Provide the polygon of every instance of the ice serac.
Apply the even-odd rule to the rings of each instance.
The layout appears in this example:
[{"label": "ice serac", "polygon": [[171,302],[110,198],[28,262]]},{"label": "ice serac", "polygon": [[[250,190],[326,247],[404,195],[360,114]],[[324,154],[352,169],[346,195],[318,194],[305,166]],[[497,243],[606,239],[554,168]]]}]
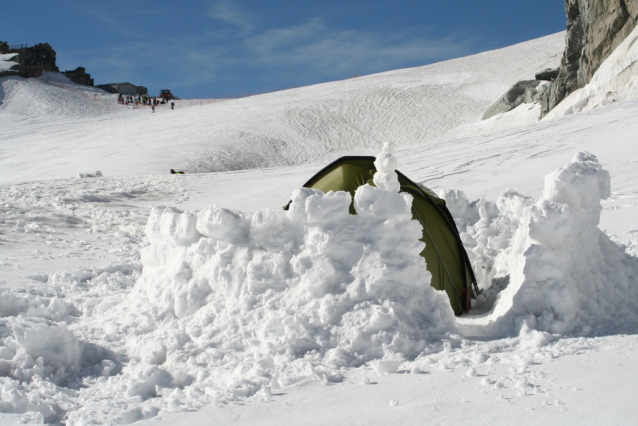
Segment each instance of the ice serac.
[{"label": "ice serac", "polygon": [[544,116],[575,90],[582,88],[589,82],[602,63],[631,32],[638,22],[638,0],[565,0],[565,6],[567,18],[566,46],[562,60],[558,77],[543,97],[542,116]]}]

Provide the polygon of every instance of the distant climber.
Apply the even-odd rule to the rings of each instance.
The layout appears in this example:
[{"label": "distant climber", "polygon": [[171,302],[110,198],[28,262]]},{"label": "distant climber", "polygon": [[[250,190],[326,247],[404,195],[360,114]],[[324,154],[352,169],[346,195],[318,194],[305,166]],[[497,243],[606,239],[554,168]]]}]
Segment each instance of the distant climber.
[{"label": "distant climber", "polygon": [[173,102],[171,102],[171,109],[174,110],[175,103]]},{"label": "distant climber", "polygon": [[182,175],[186,173],[183,171],[176,171],[173,169],[171,169],[170,172],[172,174],[182,174]]},{"label": "distant climber", "polygon": [[152,107],[152,111],[154,114],[155,110],[155,104],[153,104]]}]

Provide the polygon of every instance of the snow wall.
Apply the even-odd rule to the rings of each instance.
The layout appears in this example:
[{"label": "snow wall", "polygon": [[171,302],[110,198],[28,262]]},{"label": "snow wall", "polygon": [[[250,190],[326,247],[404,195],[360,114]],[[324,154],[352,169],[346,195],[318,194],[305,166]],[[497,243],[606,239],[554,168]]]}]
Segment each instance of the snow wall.
[{"label": "snow wall", "polygon": [[[585,335],[621,330],[623,324],[638,324],[638,259],[627,254],[623,248],[610,240],[598,227],[602,209],[601,200],[610,196],[610,177],[593,154],[581,152],[568,164],[546,176],[543,197],[536,202],[511,190],[500,195],[496,204],[483,200],[471,204],[460,191],[447,191],[442,194],[461,228],[463,241],[471,250],[484,292],[483,299],[478,300],[477,307],[492,295],[497,299],[487,314],[464,321],[474,333],[500,336],[517,334],[523,324],[535,329],[552,333]],[[498,290],[490,287],[501,280]]]}]

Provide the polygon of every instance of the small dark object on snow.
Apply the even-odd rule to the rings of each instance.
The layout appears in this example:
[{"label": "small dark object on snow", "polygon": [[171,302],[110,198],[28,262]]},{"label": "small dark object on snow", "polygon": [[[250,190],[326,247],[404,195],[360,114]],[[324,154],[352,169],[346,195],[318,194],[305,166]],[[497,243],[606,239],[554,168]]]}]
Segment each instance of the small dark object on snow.
[{"label": "small dark object on snow", "polygon": [[183,171],[176,171],[173,169],[171,169],[170,172],[172,174],[185,174],[185,172]]}]

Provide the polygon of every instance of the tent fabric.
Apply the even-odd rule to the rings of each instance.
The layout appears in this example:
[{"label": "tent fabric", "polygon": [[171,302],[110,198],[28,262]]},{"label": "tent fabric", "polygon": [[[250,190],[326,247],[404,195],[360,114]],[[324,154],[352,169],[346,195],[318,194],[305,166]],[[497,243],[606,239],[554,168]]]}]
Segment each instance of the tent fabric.
[{"label": "tent fabric", "polygon": [[[455,223],[443,200],[436,196],[431,190],[415,183],[397,170],[401,191],[411,194],[414,199],[412,208],[413,218],[422,224],[423,232],[420,240],[426,244],[421,254],[425,258],[427,270],[432,274],[431,285],[438,290],[446,291],[455,314],[460,315],[470,309],[470,299],[475,297],[476,281],[469,259],[460,239]],[[374,164],[375,158],[367,156],[345,156],[327,166],[305,183],[304,187],[318,189],[324,192],[335,191],[348,191],[353,196],[358,187],[367,183],[374,186],[373,177],[376,172]],[[356,214],[352,203],[349,212]]]}]

